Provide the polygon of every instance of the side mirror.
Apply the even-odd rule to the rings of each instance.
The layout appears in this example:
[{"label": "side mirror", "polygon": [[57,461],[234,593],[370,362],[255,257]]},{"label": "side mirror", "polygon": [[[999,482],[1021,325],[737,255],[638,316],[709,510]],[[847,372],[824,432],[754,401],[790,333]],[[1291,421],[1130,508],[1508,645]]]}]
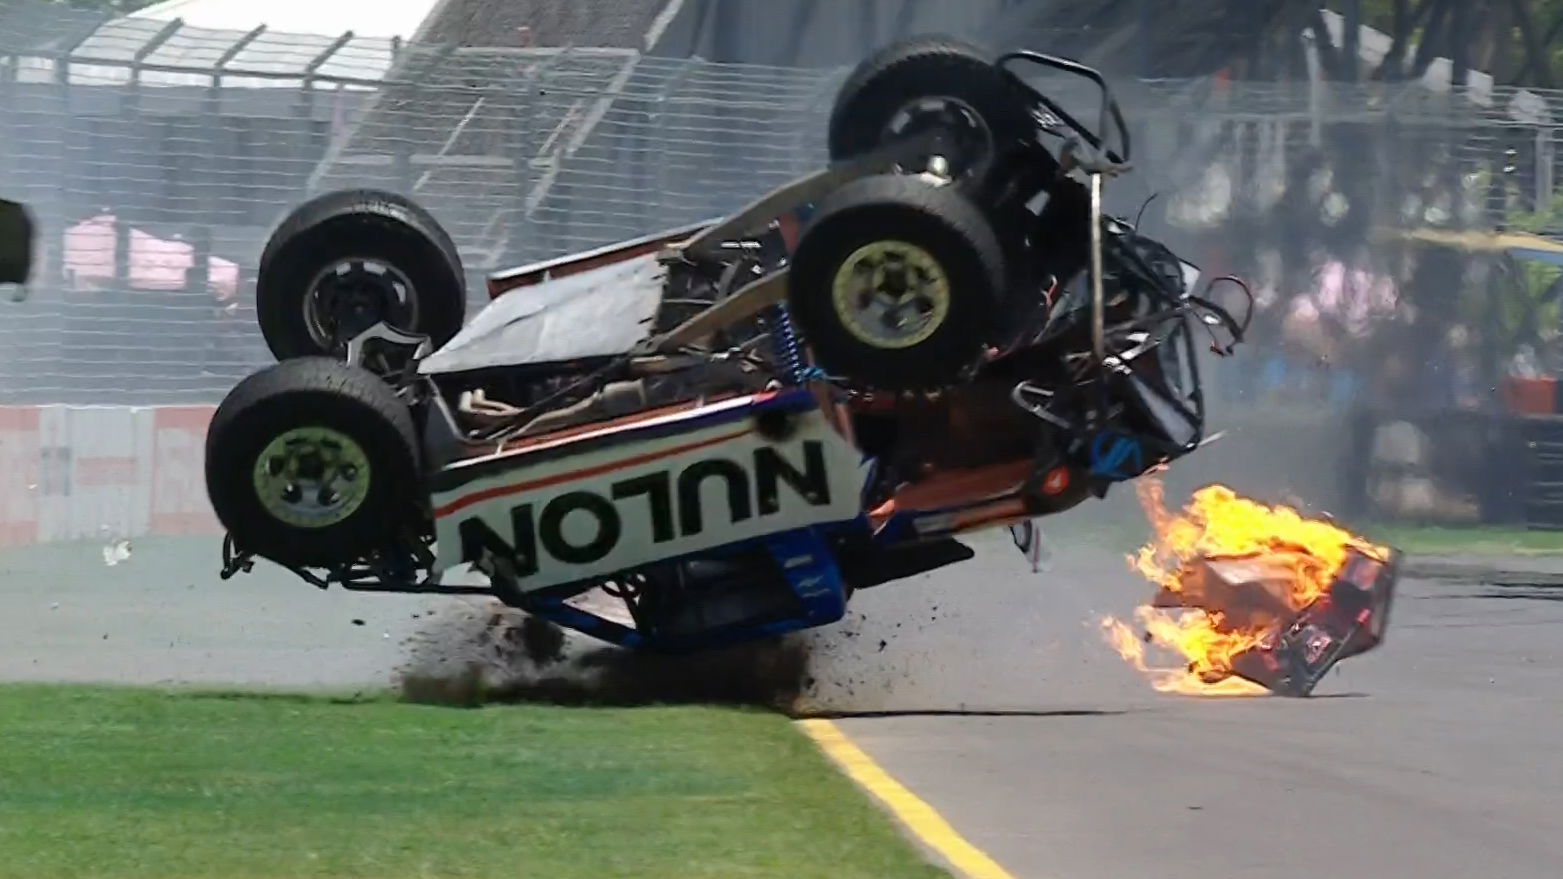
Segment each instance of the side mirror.
[{"label": "side mirror", "polygon": [[29,212],[22,204],[0,198],[0,284],[25,284],[30,280],[36,234],[36,228]]}]

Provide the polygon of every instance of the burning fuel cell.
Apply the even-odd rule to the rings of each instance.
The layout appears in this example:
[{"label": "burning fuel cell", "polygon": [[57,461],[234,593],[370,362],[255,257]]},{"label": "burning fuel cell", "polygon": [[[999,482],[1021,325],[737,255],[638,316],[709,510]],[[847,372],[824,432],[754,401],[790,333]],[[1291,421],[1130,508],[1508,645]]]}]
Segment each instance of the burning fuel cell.
[{"label": "burning fuel cell", "polygon": [[[1110,618],[1103,621],[1104,633],[1118,652],[1148,676],[1159,691],[1206,695],[1243,695],[1266,691],[1292,697],[1308,696],[1331,667],[1342,660],[1372,649],[1384,641],[1401,555],[1393,549],[1376,546],[1325,521],[1308,519],[1293,509],[1260,505],[1218,485],[1199,491],[1181,515],[1166,512],[1159,483],[1145,483],[1140,494],[1157,536],[1130,563],[1160,587],[1150,602],[1135,612],[1144,634],[1137,637],[1126,623]],[[1182,655],[1183,668],[1154,668],[1145,661],[1148,645]]]},{"label": "burning fuel cell", "polygon": [[[1299,568],[1295,558],[1256,555],[1236,558],[1200,558],[1191,563],[1191,578],[1197,586],[1180,594],[1163,588],[1152,602],[1154,608],[1195,608],[1208,614],[1214,631],[1253,644],[1227,656],[1225,663],[1202,671],[1202,680],[1213,683],[1231,674],[1283,696],[1307,697],[1333,664],[1367,651],[1382,643],[1394,590],[1400,554],[1390,549],[1383,558],[1375,558],[1356,548],[1348,548],[1344,563],[1323,593],[1300,607],[1290,585]],[[1243,633],[1259,633],[1253,639],[1243,637]]]}]

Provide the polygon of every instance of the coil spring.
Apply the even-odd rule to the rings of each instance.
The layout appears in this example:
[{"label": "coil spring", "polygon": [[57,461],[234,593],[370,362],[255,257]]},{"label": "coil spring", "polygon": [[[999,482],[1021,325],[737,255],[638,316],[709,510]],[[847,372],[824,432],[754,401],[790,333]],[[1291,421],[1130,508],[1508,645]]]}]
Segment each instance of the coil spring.
[{"label": "coil spring", "polygon": [[793,384],[801,384],[813,378],[814,371],[809,366],[803,354],[802,345],[792,324],[785,304],[779,304],[773,308],[770,320],[772,327],[772,344],[775,358],[780,365],[787,381]]}]

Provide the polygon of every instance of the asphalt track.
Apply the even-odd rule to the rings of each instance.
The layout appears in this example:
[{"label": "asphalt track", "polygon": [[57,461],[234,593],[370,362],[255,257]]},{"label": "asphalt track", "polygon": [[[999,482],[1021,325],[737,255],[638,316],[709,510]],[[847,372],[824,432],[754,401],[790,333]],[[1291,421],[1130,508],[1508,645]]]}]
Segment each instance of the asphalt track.
[{"label": "asphalt track", "polygon": [[[1102,613],[1126,613],[1146,591],[1111,546],[1092,546],[1059,555],[1048,572],[1035,575],[1003,540],[984,540],[979,559],[943,573],[865,592],[856,600],[854,617],[816,643],[814,704],[823,711],[885,714],[838,720],[841,730],[1014,877],[1282,877],[1553,877],[1563,859],[1563,758],[1563,586],[1563,577],[1471,577],[1404,581],[1389,641],[1381,651],[1343,665],[1311,700],[1203,700],[1157,695],[1102,645],[1093,622]],[[0,679],[348,687],[383,684],[433,610],[469,607],[459,601],[320,593],[272,570],[226,584],[216,580],[212,542],[168,541],[137,545],[128,561],[109,567],[93,543],[0,552]]]},{"label": "asphalt track", "polygon": [[[883,708],[908,714],[840,719],[836,725],[894,778],[939,812],[969,842],[1013,876],[1046,879],[1145,876],[1163,878],[1356,876],[1429,879],[1481,876],[1529,879],[1557,876],[1563,860],[1563,623],[1563,579],[1554,575],[1480,576],[1403,581],[1389,640],[1379,651],[1342,665],[1310,699],[1199,699],[1155,694],[1101,647],[1074,608],[1131,607],[1143,588],[1096,560],[1061,558],[1030,604],[1035,612],[965,601],[957,625],[921,635],[922,682],[966,679],[968,707],[1019,713],[947,715],[932,692],[904,689]],[[1010,590],[1024,572],[1000,553],[967,575],[970,588]]]},{"label": "asphalt track", "polygon": [[402,654],[401,644],[440,603],[409,596],[363,596],[334,591],[321,593],[276,568],[258,567],[254,574],[223,583],[217,575],[220,544],[216,539],[167,539],[133,543],[130,558],[109,567],[97,543],[82,542],[0,551],[0,681],[184,684],[241,687],[346,689],[386,683]]}]

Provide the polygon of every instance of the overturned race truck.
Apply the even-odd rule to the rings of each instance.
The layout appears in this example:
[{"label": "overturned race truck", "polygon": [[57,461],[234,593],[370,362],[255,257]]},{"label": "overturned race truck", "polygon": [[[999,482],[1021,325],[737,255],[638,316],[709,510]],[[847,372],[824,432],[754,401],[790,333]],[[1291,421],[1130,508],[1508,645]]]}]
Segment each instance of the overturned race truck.
[{"label": "overturned race truck", "polygon": [[[225,527],[224,577],[266,558],[322,588],[481,594],[622,647],[687,651],[837,622],[853,593],[971,558],[959,535],[1004,526],[1025,547],[1039,518],[1060,513],[1200,448],[1205,416],[1196,339],[1228,356],[1249,323],[1211,297],[1220,284],[1253,301],[1237,278],[1203,279],[1200,269],[1101,209],[1103,182],[1129,170],[1129,134],[1107,82],[1095,69],[1027,50],[999,56],[941,37],[894,44],[864,61],[841,88],[827,133],[831,163],[768,193],[729,216],[490,275],[486,307],[467,322],[465,272],[453,240],[424,208],[392,193],[330,192],[301,206],[280,224],[262,255],[256,301],[263,335],[281,362],[242,380],[220,405],[207,436],[206,477],[211,504]],[[1101,88],[1100,126],[1084,126],[1027,81],[1021,70],[1042,67],[1086,77]]]}]

